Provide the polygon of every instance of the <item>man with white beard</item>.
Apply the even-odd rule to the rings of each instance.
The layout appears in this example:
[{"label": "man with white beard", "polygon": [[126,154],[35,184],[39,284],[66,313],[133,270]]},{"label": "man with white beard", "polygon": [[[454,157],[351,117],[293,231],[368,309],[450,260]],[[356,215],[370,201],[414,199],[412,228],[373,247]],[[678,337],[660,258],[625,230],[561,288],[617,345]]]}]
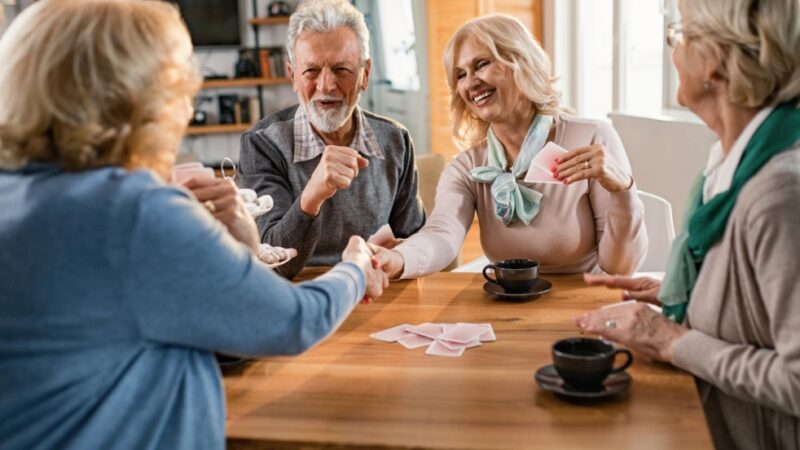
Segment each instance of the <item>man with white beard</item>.
[{"label": "man with white beard", "polygon": [[367,89],[371,65],[369,54],[369,33],[362,14],[344,0],[312,0],[302,3],[291,17],[287,32],[288,70],[300,104],[277,112],[262,120],[241,137],[240,168],[243,186],[254,190],[260,195],[270,194],[274,201],[274,209],[257,220],[262,241],[271,245],[297,249],[298,257],[276,270],[290,279],[305,266],[328,266],[337,263],[349,237],[355,233],[365,238],[373,234],[382,226],[388,224],[397,238],[407,237],[421,228],[425,218],[418,192],[413,146],[408,131],[396,121],[361,110],[357,105],[361,92]]}]

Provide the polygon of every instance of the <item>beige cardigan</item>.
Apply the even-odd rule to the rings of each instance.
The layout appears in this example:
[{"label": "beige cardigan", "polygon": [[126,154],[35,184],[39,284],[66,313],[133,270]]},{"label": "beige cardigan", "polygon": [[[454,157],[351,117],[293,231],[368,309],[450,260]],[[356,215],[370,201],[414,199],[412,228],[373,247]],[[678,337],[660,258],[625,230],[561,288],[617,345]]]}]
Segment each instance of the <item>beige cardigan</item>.
[{"label": "beige cardigan", "polygon": [[[488,157],[486,147],[462,151],[444,170],[437,188],[434,210],[423,228],[395,249],[404,256],[405,266],[401,279],[416,277],[442,270],[457,256],[476,213],[479,221],[481,246],[488,259],[527,258],[538,260],[543,273],[577,273],[601,270],[610,273],[626,274],[635,271],[643,260],[648,245],[643,219],[643,207],[634,185],[625,192],[609,193],[597,181],[582,181],[568,185],[518,182],[524,186],[532,187],[543,194],[539,213],[530,225],[519,222],[506,226],[495,216],[490,184],[474,182],[469,177],[469,171],[474,167],[486,165]],[[623,146],[615,130],[605,122],[562,115],[556,126],[555,143],[569,150],[594,143],[604,144],[610,156],[630,172],[630,165]]]},{"label": "beige cardigan", "polygon": [[707,419],[716,447],[720,449],[800,449],[800,290],[800,147],[773,157],[744,187],[737,201],[722,239],[707,254],[689,305],[687,323],[692,329],[677,341],[674,348],[673,364],[696,375]]}]

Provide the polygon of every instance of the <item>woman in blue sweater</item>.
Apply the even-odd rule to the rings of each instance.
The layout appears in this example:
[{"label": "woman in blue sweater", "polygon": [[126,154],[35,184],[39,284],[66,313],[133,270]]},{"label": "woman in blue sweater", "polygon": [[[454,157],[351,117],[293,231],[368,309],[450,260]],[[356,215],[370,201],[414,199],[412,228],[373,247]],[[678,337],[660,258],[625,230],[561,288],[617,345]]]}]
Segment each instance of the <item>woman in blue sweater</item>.
[{"label": "woman in blue sweater", "polygon": [[165,2],[125,0],[43,0],[26,9],[9,27],[0,41],[0,240],[0,448],[145,449],[224,449],[224,404],[220,373],[212,352],[251,356],[301,353],[334,331],[363,296],[378,297],[386,283],[383,273],[372,268],[372,253],[361,238],[352,238],[339,265],[317,280],[295,286],[272,273],[253,256],[258,243],[256,228],[237,197],[235,187],[223,180],[193,181],[193,194],[165,184],[191,113],[191,97],[199,87],[190,39],[176,8]]}]

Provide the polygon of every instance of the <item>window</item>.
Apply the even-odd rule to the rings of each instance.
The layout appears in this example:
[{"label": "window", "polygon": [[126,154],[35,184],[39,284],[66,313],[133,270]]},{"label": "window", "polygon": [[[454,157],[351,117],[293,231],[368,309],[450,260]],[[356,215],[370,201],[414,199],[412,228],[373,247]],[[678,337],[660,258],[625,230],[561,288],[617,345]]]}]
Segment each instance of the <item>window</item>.
[{"label": "window", "polygon": [[414,24],[411,1],[385,0],[377,0],[377,7],[379,12],[380,30],[380,40],[382,60],[385,70],[385,76],[392,88],[397,90],[416,91],[420,89],[420,84],[415,46],[416,42]]},{"label": "window", "polygon": [[671,53],[664,41],[664,25],[676,15],[668,12],[675,10],[670,0],[550,0],[550,11],[554,16],[549,19],[554,25],[554,54],[556,75],[561,77],[561,87],[565,92],[565,101],[576,109],[579,115],[596,118],[605,118],[612,110],[633,115],[652,116],[662,115],[664,109],[677,107],[674,99],[677,86],[676,77],[670,61]]}]

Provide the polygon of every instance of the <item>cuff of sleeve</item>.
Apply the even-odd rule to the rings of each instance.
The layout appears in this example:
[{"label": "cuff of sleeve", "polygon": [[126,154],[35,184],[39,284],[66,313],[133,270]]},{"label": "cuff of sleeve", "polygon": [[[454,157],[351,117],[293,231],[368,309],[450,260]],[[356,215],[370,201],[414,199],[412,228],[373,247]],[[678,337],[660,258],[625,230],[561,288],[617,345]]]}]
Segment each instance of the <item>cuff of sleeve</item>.
[{"label": "cuff of sleeve", "polygon": [[711,368],[713,355],[718,355],[722,353],[727,343],[707,335],[697,330],[689,330],[675,342],[673,347],[672,364],[697,376],[707,381],[712,381],[712,372]]},{"label": "cuff of sleeve", "polygon": [[341,274],[352,280],[354,289],[353,291],[354,297],[353,304],[357,303],[364,297],[366,290],[366,277],[365,275],[359,266],[351,262],[340,262],[327,273],[332,275]]},{"label": "cuff of sleeve", "polygon": [[638,201],[638,193],[635,184],[628,189],[618,192],[611,192],[610,195],[609,211],[616,213],[622,213],[628,215],[635,210],[634,206]]},{"label": "cuff of sleeve", "polygon": [[398,279],[409,279],[418,277],[421,272],[420,252],[414,248],[412,244],[406,241],[393,249],[401,254],[404,260],[404,268],[402,273]]}]

